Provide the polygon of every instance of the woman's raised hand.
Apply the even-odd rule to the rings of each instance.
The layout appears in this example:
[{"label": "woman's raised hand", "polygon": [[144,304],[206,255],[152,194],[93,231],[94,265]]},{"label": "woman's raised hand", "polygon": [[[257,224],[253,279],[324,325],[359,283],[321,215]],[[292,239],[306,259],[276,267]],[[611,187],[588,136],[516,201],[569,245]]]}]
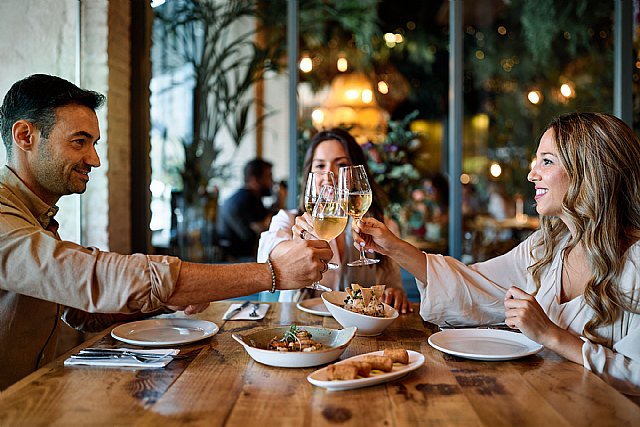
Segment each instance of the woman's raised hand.
[{"label": "woman's raised hand", "polygon": [[357,248],[363,247],[367,250],[371,250],[388,256],[393,250],[394,245],[401,241],[395,234],[388,229],[386,225],[374,218],[366,217],[352,224],[352,229],[354,244]]},{"label": "woman's raised hand", "polygon": [[304,214],[295,218],[295,223],[292,227],[292,234],[294,240],[300,239],[307,240],[317,240],[318,238],[315,233],[312,223],[312,219],[311,215],[305,212]]}]

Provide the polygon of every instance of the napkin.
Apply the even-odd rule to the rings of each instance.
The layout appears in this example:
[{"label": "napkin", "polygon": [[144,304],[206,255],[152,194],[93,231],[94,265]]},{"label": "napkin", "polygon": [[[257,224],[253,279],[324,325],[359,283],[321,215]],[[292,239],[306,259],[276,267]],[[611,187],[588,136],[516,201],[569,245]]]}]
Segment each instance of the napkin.
[{"label": "napkin", "polygon": [[[269,308],[269,304],[259,304],[259,308],[257,310],[257,317],[251,317],[250,314],[254,309],[254,304],[251,304],[239,312],[229,320],[259,320],[264,318]],[[241,304],[231,304],[227,311],[223,314],[223,320],[227,314],[241,306]]]},{"label": "napkin", "polygon": [[[99,355],[90,354],[81,352],[70,357],[64,361],[64,366],[75,366],[80,365],[89,366],[112,367],[129,367],[149,369],[163,368],[173,360],[173,356],[177,355],[180,350],[174,349],[144,349],[146,350],[123,348],[116,349],[107,349],[114,353],[103,353]],[[136,360],[132,357],[121,353],[125,352],[135,353],[147,356],[149,355],[168,356],[157,360],[143,361]]]}]

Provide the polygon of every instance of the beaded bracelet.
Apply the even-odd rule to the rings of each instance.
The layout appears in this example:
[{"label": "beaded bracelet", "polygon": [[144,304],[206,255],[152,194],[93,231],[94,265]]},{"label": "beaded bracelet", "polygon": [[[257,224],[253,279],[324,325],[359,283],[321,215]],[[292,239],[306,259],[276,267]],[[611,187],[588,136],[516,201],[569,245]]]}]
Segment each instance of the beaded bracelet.
[{"label": "beaded bracelet", "polygon": [[276,275],[272,263],[270,259],[266,259],[268,260],[266,262],[269,268],[271,275],[271,287],[269,291],[271,293],[275,293],[276,289]]}]

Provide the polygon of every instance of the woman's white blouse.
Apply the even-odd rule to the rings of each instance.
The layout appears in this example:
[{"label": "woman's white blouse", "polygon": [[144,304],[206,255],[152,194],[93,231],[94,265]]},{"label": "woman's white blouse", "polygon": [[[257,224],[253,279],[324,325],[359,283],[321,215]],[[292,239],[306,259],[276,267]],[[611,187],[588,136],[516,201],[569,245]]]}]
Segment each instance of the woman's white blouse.
[{"label": "woman's white blouse", "polygon": [[[347,267],[346,263],[359,258],[359,253],[353,246],[351,231],[351,220],[349,220],[346,230],[339,238],[345,239],[342,259],[340,259],[336,241],[332,240],[329,244],[334,255],[330,261],[339,265],[338,269],[325,272],[321,281],[323,285],[335,290],[343,290],[352,283],[358,283],[364,286],[370,286],[376,284],[384,284],[389,287],[402,288],[402,283],[399,266],[390,259],[389,267],[383,271],[374,265],[361,267]],[[292,240],[292,228],[295,223],[296,211],[280,210],[272,219],[269,229],[261,234],[259,242],[257,258],[257,262],[265,262],[273,249],[279,244],[284,241]],[[296,290],[280,291],[279,301],[297,301],[300,297],[300,291]]]},{"label": "woman's white blouse", "polygon": [[[530,252],[533,242],[539,237],[538,231],[508,253],[484,262],[467,266],[453,258],[439,255],[426,254],[426,284],[416,280],[421,297],[420,313],[424,320],[439,324],[446,322],[461,324],[484,324],[504,321],[504,294],[512,285],[531,293],[535,291],[535,283],[527,268],[534,263]],[[582,355],[584,367],[592,371],[621,391],[628,394],[640,395],[640,312],[640,243],[636,243],[627,251],[625,264],[620,280],[624,291],[631,301],[636,313],[625,312],[611,325],[597,329],[595,333],[608,340],[609,346],[594,344],[582,336],[584,326],[593,316],[593,310],[585,304],[582,295],[566,303],[560,304],[562,264],[562,253],[566,244],[566,240],[557,249],[552,262],[541,276],[541,286],[535,298],[551,320],[559,326],[572,332],[583,339]]]}]

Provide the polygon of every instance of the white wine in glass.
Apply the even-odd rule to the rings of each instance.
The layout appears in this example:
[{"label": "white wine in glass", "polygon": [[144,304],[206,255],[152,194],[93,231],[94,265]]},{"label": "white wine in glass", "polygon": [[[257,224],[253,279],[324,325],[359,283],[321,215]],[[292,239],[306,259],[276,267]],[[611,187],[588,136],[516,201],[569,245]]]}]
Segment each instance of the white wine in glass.
[{"label": "white wine in glass", "polygon": [[[329,185],[323,185],[321,189],[320,194],[315,204],[312,214],[312,223],[315,233],[319,238],[328,242],[339,236],[344,230],[346,226],[348,218],[347,208],[348,204],[347,193],[339,188]],[[323,290],[331,290],[318,282],[314,282],[310,287],[314,289]]]},{"label": "white wine in glass", "polygon": [[[312,215],[313,209],[319,196],[322,186],[327,185],[335,187],[335,177],[332,171],[315,171],[308,174],[305,190],[304,202],[305,210],[309,215]],[[334,270],[339,268],[338,264],[329,261],[328,266],[328,270]],[[325,240],[322,236],[317,236]]]},{"label": "white wine in glass", "polygon": [[[372,202],[372,193],[366,172],[363,165],[356,165],[354,166],[348,166],[340,168],[339,173],[339,188],[348,193],[348,212],[355,222],[363,217],[367,212]],[[349,266],[363,266],[378,263],[380,259],[372,259],[365,257],[364,248],[360,248],[360,256],[358,260],[348,263]]]}]

